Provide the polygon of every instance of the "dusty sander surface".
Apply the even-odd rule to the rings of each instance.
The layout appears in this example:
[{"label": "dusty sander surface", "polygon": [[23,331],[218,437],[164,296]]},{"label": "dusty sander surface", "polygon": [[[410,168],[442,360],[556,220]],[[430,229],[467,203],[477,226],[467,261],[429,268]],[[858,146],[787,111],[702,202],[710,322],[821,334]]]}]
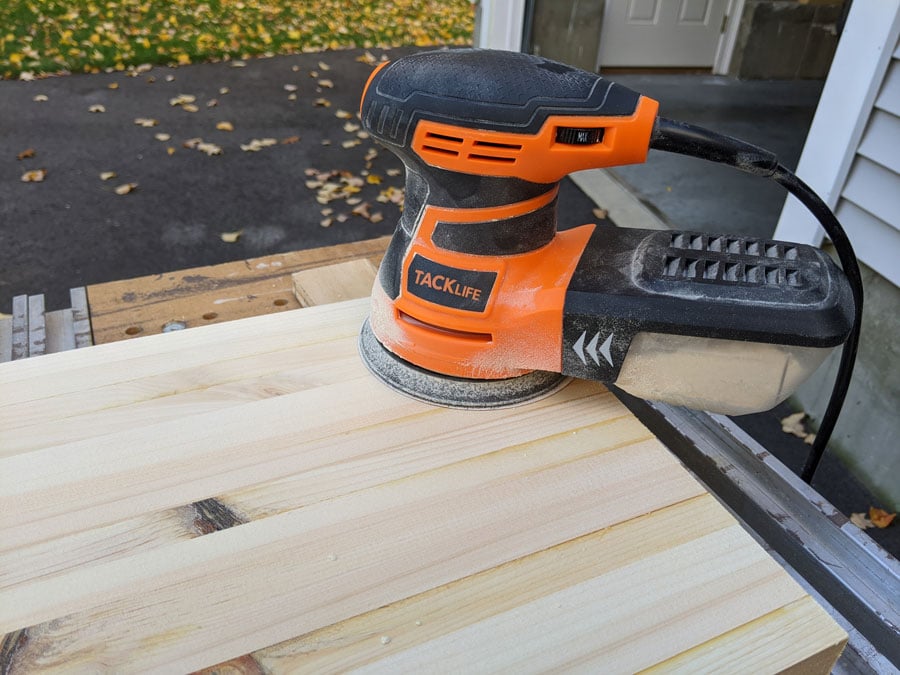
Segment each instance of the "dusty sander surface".
[{"label": "dusty sander surface", "polygon": [[551,395],[567,383],[569,379],[557,373],[536,371],[517,377],[492,380],[477,380],[446,376],[425,370],[398,357],[389,351],[380,343],[366,320],[361,330],[358,344],[361,357],[370,372],[391,388],[413,398],[444,407],[483,410],[502,408],[523,404]]}]

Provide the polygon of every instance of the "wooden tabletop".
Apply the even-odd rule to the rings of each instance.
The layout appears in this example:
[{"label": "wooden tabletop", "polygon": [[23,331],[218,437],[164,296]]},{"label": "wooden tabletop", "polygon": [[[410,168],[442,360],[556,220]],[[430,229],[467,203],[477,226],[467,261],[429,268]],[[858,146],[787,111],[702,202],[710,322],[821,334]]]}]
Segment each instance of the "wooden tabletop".
[{"label": "wooden tabletop", "polygon": [[[356,351],[356,338],[369,304],[363,297],[371,285],[381,241],[336,250],[343,263],[311,268],[308,260],[329,261],[329,251],[266,258],[200,274],[180,273],[87,289],[96,336],[118,337],[109,344],[0,364],[0,633],[7,632],[0,654],[4,673],[41,670],[301,672],[467,672],[568,670],[629,673],[644,669],[689,672],[828,672],[847,636],[614,396],[597,383],[573,382],[549,398],[520,407],[490,412],[437,409],[390,391],[364,370]],[[255,303],[276,313],[225,321]],[[172,320],[206,327],[153,335]],[[183,282],[201,289],[197,295],[162,290]],[[305,268],[295,277],[270,272],[279,260],[283,269]],[[141,339],[119,339],[135,325]]]}]

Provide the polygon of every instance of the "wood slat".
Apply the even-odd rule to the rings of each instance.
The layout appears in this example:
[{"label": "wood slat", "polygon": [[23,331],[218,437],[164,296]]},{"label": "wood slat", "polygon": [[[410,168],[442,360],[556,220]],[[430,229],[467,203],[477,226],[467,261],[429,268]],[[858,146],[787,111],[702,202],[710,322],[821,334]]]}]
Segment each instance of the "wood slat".
[{"label": "wood slat", "polygon": [[92,330],[90,316],[87,299],[87,293],[85,287],[70,288],[70,295],[73,325],[72,326],[74,338],[75,348],[82,348],[93,344]]},{"label": "wood slat", "polygon": [[[351,668],[389,672],[439,667],[450,670],[633,669],[722,662],[757,673],[812,663],[825,673],[840,651],[844,635],[617,400],[596,383],[574,382],[553,396],[527,406],[491,412],[437,409],[395,394],[369,376],[356,355],[356,336],[369,301],[361,299],[0,365],[0,448],[12,441],[0,460],[0,625],[8,631],[0,667],[11,671],[113,669],[120,672],[209,668],[247,672],[341,672]],[[294,278],[311,303],[370,284],[374,268],[356,263]],[[356,280],[347,287],[326,283],[335,276]]]},{"label": "wood slat", "polygon": [[362,258],[380,259],[389,241],[387,236],[378,239],[281,254],[114,282],[89,286],[87,290],[94,342],[100,344],[159,333],[169,321],[179,321],[193,327],[297,308],[299,304],[294,297],[290,275],[300,270]]},{"label": "wood slat", "polygon": [[11,354],[11,360],[18,360],[27,358],[29,354],[28,331],[28,297],[23,295],[13,297],[12,306]]}]

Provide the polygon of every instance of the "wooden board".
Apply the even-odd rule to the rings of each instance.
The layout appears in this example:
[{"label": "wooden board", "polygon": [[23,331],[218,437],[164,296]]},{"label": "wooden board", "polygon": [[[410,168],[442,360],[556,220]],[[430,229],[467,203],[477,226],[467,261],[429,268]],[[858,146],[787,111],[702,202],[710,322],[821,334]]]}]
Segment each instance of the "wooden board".
[{"label": "wooden board", "polygon": [[[845,635],[615,398],[599,385],[576,381],[546,400],[502,411],[478,412],[440,409],[403,398],[368,375],[356,355],[356,336],[369,304],[365,300],[336,303],[0,365],[0,632],[9,631],[0,651],[0,670],[185,670],[232,667],[241,672],[338,672],[353,668],[386,672],[578,669],[598,672],[642,669],[827,672],[844,643]],[[319,281],[348,267],[310,272],[309,289],[327,288]]]},{"label": "wooden board", "polygon": [[287,311],[301,306],[294,296],[290,274],[302,270],[362,258],[371,258],[377,265],[386,248],[389,236],[377,239],[280,254],[89,286],[87,290],[94,344],[101,344],[164,332],[164,327],[193,327],[275,312]]}]

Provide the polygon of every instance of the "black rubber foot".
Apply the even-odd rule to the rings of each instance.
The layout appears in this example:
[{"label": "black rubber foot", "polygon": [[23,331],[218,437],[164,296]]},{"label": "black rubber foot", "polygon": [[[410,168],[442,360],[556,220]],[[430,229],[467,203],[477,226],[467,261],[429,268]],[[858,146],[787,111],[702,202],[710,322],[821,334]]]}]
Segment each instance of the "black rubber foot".
[{"label": "black rubber foot", "polygon": [[517,377],[493,380],[469,379],[442,375],[425,370],[402,359],[387,350],[376,338],[367,319],[363,325],[358,343],[362,360],[371,372],[394,390],[416,399],[444,407],[486,410],[520,405],[550,395],[566,384],[570,379],[558,373],[536,371]]}]

